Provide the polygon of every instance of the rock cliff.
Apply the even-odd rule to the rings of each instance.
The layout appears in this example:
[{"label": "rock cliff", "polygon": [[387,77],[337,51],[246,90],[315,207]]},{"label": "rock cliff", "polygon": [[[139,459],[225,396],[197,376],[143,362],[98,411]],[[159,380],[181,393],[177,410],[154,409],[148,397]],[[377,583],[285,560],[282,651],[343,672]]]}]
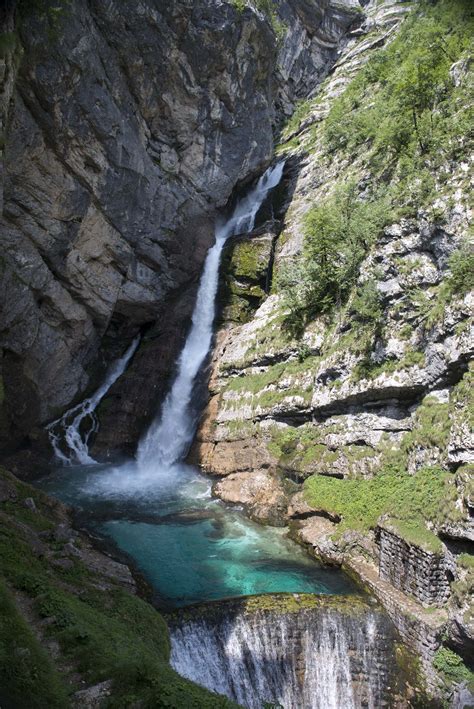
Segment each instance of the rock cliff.
[{"label": "rock cliff", "polygon": [[139,329],[147,332],[127,379],[113,391],[113,422],[104,407],[100,451],[132,449],[145,423],[155,413],[187,327],[195,290],[206,249],[212,241],[215,211],[225,206],[235,186],[257,175],[272,157],[274,127],[292,107],[294,100],[318,84],[333,63],[346,29],[358,18],[357,3],[284,2],[281,8],[282,39],[279,46],[269,16],[252,8],[238,9],[233,3],[214,0],[101,4],[92,0],[51,11],[47,2],[30,11],[28,3],[6,5],[5,14],[9,42],[3,59],[2,112],[4,151],[2,190],[2,317],[0,329],[5,400],[1,437],[12,447],[33,442],[32,431],[65,409],[103,376],[104,364],[123,350]]},{"label": "rock cliff", "polygon": [[[397,166],[396,152],[378,153],[377,141],[387,140],[378,124],[370,125],[372,110],[383,127],[383,108],[377,104],[377,92],[385,89],[384,68],[397,52],[397,37],[400,31],[410,47],[410,22],[404,2],[368,4],[364,21],[343,49],[333,70],[311,100],[299,105],[276,150],[287,158],[285,196],[276,199],[272,222],[255,234],[254,241],[235,244],[223,285],[226,304],[214,354],[210,387],[211,395],[190,458],[215,477],[214,494],[229,502],[244,504],[252,517],[269,524],[290,525],[293,534],[325,560],[351,568],[382,599],[402,633],[421,654],[432,691],[439,680],[432,673],[444,631],[449,646],[468,658],[472,647],[472,543],[473,539],[472,466],[474,455],[472,433],[472,278],[464,283],[457,266],[472,268],[469,191],[472,187],[472,162],[466,145],[438,169],[431,158],[418,169]],[[352,283],[331,283],[326,266],[308,274],[305,258],[320,259],[323,246],[343,273],[344,259],[357,261]],[[467,90],[472,78],[464,57],[445,68],[454,92]],[[346,210],[345,235],[353,239],[349,256],[342,241],[335,250],[316,240],[325,229],[336,242],[338,216]],[[326,301],[315,302],[315,274],[334,288],[334,309],[324,311]],[[273,234],[271,255],[265,272],[266,238],[261,232]],[[269,294],[262,298],[255,288],[262,288],[263,273]],[[408,619],[414,615],[420,620],[413,626]],[[348,123],[349,108],[357,117]],[[374,238],[369,235],[371,219],[374,224]]]}]

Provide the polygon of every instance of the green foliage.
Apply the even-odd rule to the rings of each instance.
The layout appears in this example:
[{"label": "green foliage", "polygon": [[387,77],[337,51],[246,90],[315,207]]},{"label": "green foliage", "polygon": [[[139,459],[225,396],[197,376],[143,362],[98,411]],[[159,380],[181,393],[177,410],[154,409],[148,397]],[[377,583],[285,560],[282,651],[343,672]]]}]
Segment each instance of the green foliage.
[{"label": "green foliage", "polygon": [[454,513],[453,476],[439,468],[423,468],[414,475],[410,475],[404,471],[403,466],[393,466],[391,471],[388,466],[383,473],[371,479],[353,480],[344,480],[317,475],[312,476],[305,482],[305,494],[309,504],[317,508],[326,510],[343,518],[338,527],[338,534],[348,529],[355,529],[363,532],[375,527],[381,515],[387,514],[395,520],[400,520],[410,532],[410,538],[412,542],[416,534],[417,543],[435,549],[439,549],[440,543],[435,534],[431,533],[425,525],[425,521],[440,521]]},{"label": "green foliage", "polygon": [[375,280],[372,279],[365,282],[361,287],[357,289],[356,293],[351,305],[351,309],[354,315],[354,318],[357,322],[379,324],[382,317],[383,311],[381,304],[381,296],[377,289]]},{"label": "green foliage", "polygon": [[451,295],[464,295],[474,288],[474,248],[472,243],[466,242],[458,249],[451,254],[449,261],[450,275],[447,280],[449,290]]},{"label": "green foliage", "polygon": [[304,226],[304,247],[302,257],[294,263],[283,265],[277,275],[277,288],[284,296],[285,305],[289,311],[286,321],[287,328],[295,335],[300,335],[306,323],[318,315],[330,313],[335,306],[340,306],[346,301],[358,275],[360,263],[384,226],[390,220],[390,213],[384,193],[376,194],[369,200],[364,201],[358,198],[356,186],[351,182],[340,187],[322,204],[313,206],[306,215]]},{"label": "green foliage", "polygon": [[246,0],[230,0],[231,4],[235,7],[238,12],[241,13],[243,12],[247,5],[247,4]]},{"label": "green foliage", "polygon": [[230,0],[231,4],[241,13],[249,6],[262,13],[267,19],[271,25],[278,40],[281,40],[286,30],[285,25],[279,20],[276,9],[277,5],[276,0]]},{"label": "green foliage", "polygon": [[410,297],[419,318],[424,323],[424,327],[428,330],[443,322],[446,309],[455,297],[462,297],[474,288],[474,250],[471,243],[465,242],[451,254],[448,262],[449,272],[440,285],[429,294],[421,289],[417,289],[412,292]]},{"label": "green foliage", "polygon": [[364,69],[360,71],[342,95],[333,104],[325,123],[325,135],[329,152],[342,151],[354,155],[363,145],[373,169],[379,170],[386,184],[392,180],[390,188],[393,202],[401,212],[410,213],[429,201],[435,188],[435,169],[439,179],[447,161],[469,153],[469,144],[473,137],[473,105],[469,97],[473,82],[468,73],[466,80],[455,84],[450,74],[452,64],[468,55],[474,31],[474,13],[472,4],[466,0],[440,0],[435,3],[421,2],[406,20],[397,36],[386,48],[375,53]]},{"label": "green foliage", "polygon": [[[62,519],[56,515],[54,503],[41,493],[22,483],[0,470],[1,478],[16,492],[17,500],[3,504],[0,520],[0,568],[8,586],[29,598],[32,614],[39,620],[44,618],[43,632],[61,648],[61,656],[89,682],[113,679],[113,692],[107,703],[109,707],[128,707],[138,704],[146,708],[163,708],[230,709],[237,705],[180,677],[169,665],[169,639],[165,620],[152,606],[107,579],[108,590],[99,590],[97,575],[89,570],[81,561],[75,560],[71,570],[56,566],[53,560],[63,547],[54,538],[42,537],[41,544],[47,547],[47,554],[35,554],[36,531],[53,529]],[[5,708],[23,706],[43,708],[68,706],[63,688],[45,655],[20,616],[5,599],[0,586],[0,702]],[[38,511],[34,513],[22,504],[25,497],[33,497]]]},{"label": "green foliage", "polygon": [[424,448],[437,447],[441,450],[445,450],[448,444],[451,425],[449,414],[449,404],[439,402],[435,397],[427,396],[416,410],[413,429],[405,435],[402,444],[402,450],[408,452],[420,447]]},{"label": "green foliage", "polygon": [[450,683],[457,683],[466,682],[472,687],[474,684],[474,673],[467,668],[460,656],[450,649],[442,646],[436,653],[433,662],[434,668],[443,675],[446,680]]},{"label": "green foliage", "polygon": [[425,363],[425,355],[423,351],[419,350],[409,349],[405,353],[401,359],[388,359],[380,363],[373,361],[368,354],[354,367],[352,378],[356,381],[363,379],[374,379],[382,374],[390,374],[402,370],[409,369],[414,366],[423,367]]},{"label": "green foliage", "polygon": [[66,688],[48,656],[19,612],[12,597],[0,578],[0,705],[6,709],[17,707],[31,707],[31,709],[56,709],[69,706]]}]

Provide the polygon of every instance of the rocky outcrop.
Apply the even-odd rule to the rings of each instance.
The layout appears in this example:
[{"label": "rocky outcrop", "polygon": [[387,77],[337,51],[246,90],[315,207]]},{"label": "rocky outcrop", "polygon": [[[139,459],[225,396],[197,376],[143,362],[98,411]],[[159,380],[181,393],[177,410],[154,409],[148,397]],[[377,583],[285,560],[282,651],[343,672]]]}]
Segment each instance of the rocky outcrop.
[{"label": "rocky outcrop", "polygon": [[[279,513],[278,524],[289,523],[293,534],[326,562],[342,565],[371,586],[388,609],[404,638],[420,654],[431,691],[438,692],[438,679],[432,664],[445,632],[450,644],[467,659],[473,624],[470,608],[472,549],[472,463],[474,456],[469,409],[472,405],[472,292],[452,287],[452,255],[464,249],[472,216],[467,197],[470,188],[469,167],[462,159],[452,162],[446,184],[436,183],[436,198],[380,229],[373,243],[366,247],[351,295],[342,307],[336,306],[331,316],[310,318],[296,337],[289,316],[290,304],[278,279],[302,252],[308,210],[329,200],[335,185],[352,184],[362,204],[370,199],[371,180],[386,179],[389,171],[374,176],[365,145],[358,151],[330,151],[324,137],[327,116],[334,101],[380,47],[392,40],[407,9],[403,2],[368,3],[367,18],[342,50],[335,67],[315,97],[283,131],[291,175],[271,262],[273,289],[245,323],[230,316],[217,335],[210,384],[210,399],[190,456],[204,471],[220,477],[213,490],[218,495],[232,489],[230,500],[252,509],[251,470],[264,477],[267,499],[283,490],[289,505]],[[428,485],[412,519],[400,503],[395,516],[385,496],[396,500],[398,480],[426,479]],[[361,313],[357,300],[365,290],[373,295],[369,312]],[[385,480],[372,498],[373,480]],[[438,605],[441,609],[431,624],[429,615]],[[439,487],[436,503],[430,486]]]},{"label": "rocky outcrop", "polygon": [[[358,3],[307,3],[291,0],[280,5],[282,44],[277,48],[274,28],[265,14],[249,7],[240,13],[232,3],[211,0],[168,2],[102,3],[91,0],[59,14],[23,17],[16,47],[23,58],[15,79],[14,62],[8,56],[1,82],[4,96],[2,125],[7,124],[4,166],[2,233],[3,238],[1,347],[7,424],[3,435],[12,445],[25,439],[35,426],[52,418],[102,378],[104,365],[135,335],[138,328],[153,326],[133,364],[130,380],[110,393],[116,429],[103,409],[103,438],[96,447],[104,454],[119,447],[129,451],[144,423],[154,413],[167,385],[192,309],[195,285],[207,247],[212,242],[215,211],[225,205],[236,184],[250,179],[267,164],[272,154],[276,96],[285,81],[279,110],[290,111],[294,100],[322,79],[334,61],[344,32],[358,18]],[[126,433],[133,416],[138,420],[130,435]],[[12,9],[6,26],[14,25]]]}]

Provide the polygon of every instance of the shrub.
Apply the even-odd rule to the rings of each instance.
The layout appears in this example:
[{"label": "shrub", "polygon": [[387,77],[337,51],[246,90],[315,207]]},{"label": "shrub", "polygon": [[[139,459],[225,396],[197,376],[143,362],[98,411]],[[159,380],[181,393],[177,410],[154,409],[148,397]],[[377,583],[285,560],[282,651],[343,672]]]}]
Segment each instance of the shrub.
[{"label": "shrub", "polygon": [[474,682],[474,674],[467,668],[462,659],[462,658],[453,651],[445,647],[441,647],[436,653],[433,662],[434,668],[442,674],[449,682],[460,683],[466,680],[471,686]]},{"label": "shrub", "polygon": [[321,204],[313,206],[305,216],[303,253],[297,262],[283,266],[277,276],[277,290],[282,293],[289,313],[285,325],[296,335],[301,334],[305,324],[317,315],[331,313],[334,307],[345,303],[357,278],[361,261],[391,216],[384,191],[374,195],[372,199],[364,201],[358,197],[356,185],[350,182],[336,189],[334,194]]}]

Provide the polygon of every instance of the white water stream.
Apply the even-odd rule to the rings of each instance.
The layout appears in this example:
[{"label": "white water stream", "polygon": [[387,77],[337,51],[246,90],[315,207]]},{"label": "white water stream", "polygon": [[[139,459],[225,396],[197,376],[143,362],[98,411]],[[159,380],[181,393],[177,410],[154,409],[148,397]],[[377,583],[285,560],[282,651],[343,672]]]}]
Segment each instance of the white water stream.
[{"label": "white water stream", "polygon": [[[88,446],[91,435],[97,431],[98,423],[94,412],[102,399],[111,387],[124,372],[139,343],[139,336],[133,341],[124,354],[111,365],[108,371],[104,382],[93,395],[69,410],[61,417],[49,424],[47,428],[52,446],[56,457],[65,465],[79,464],[86,465],[97,463],[90,455]],[[83,422],[88,418],[89,427],[86,427]]]},{"label": "white water stream", "polygon": [[193,437],[195,422],[190,405],[196,377],[211,347],[220,259],[223,248],[228,238],[232,235],[249,232],[253,229],[257,213],[269,191],[280,182],[284,165],[283,161],[266,171],[252,190],[238,202],[230,219],[216,228],[215,243],[208,253],[200,283],[190,331],[186,342],[178,361],[178,372],[173,385],[165,400],[161,415],[151,426],[139,445],[137,455],[138,470],[168,469],[183,458]]},{"label": "white water stream", "polygon": [[388,705],[387,700],[398,678],[390,626],[383,614],[369,610],[352,615],[323,606],[286,613],[279,610],[250,612],[231,607],[226,611],[224,600],[222,607],[218,605],[210,618],[202,617],[198,608],[194,619],[191,611],[183,622],[171,628],[171,664],[178,673],[218,693],[223,694],[249,709],[263,709],[265,702],[288,709],[379,709]]}]

